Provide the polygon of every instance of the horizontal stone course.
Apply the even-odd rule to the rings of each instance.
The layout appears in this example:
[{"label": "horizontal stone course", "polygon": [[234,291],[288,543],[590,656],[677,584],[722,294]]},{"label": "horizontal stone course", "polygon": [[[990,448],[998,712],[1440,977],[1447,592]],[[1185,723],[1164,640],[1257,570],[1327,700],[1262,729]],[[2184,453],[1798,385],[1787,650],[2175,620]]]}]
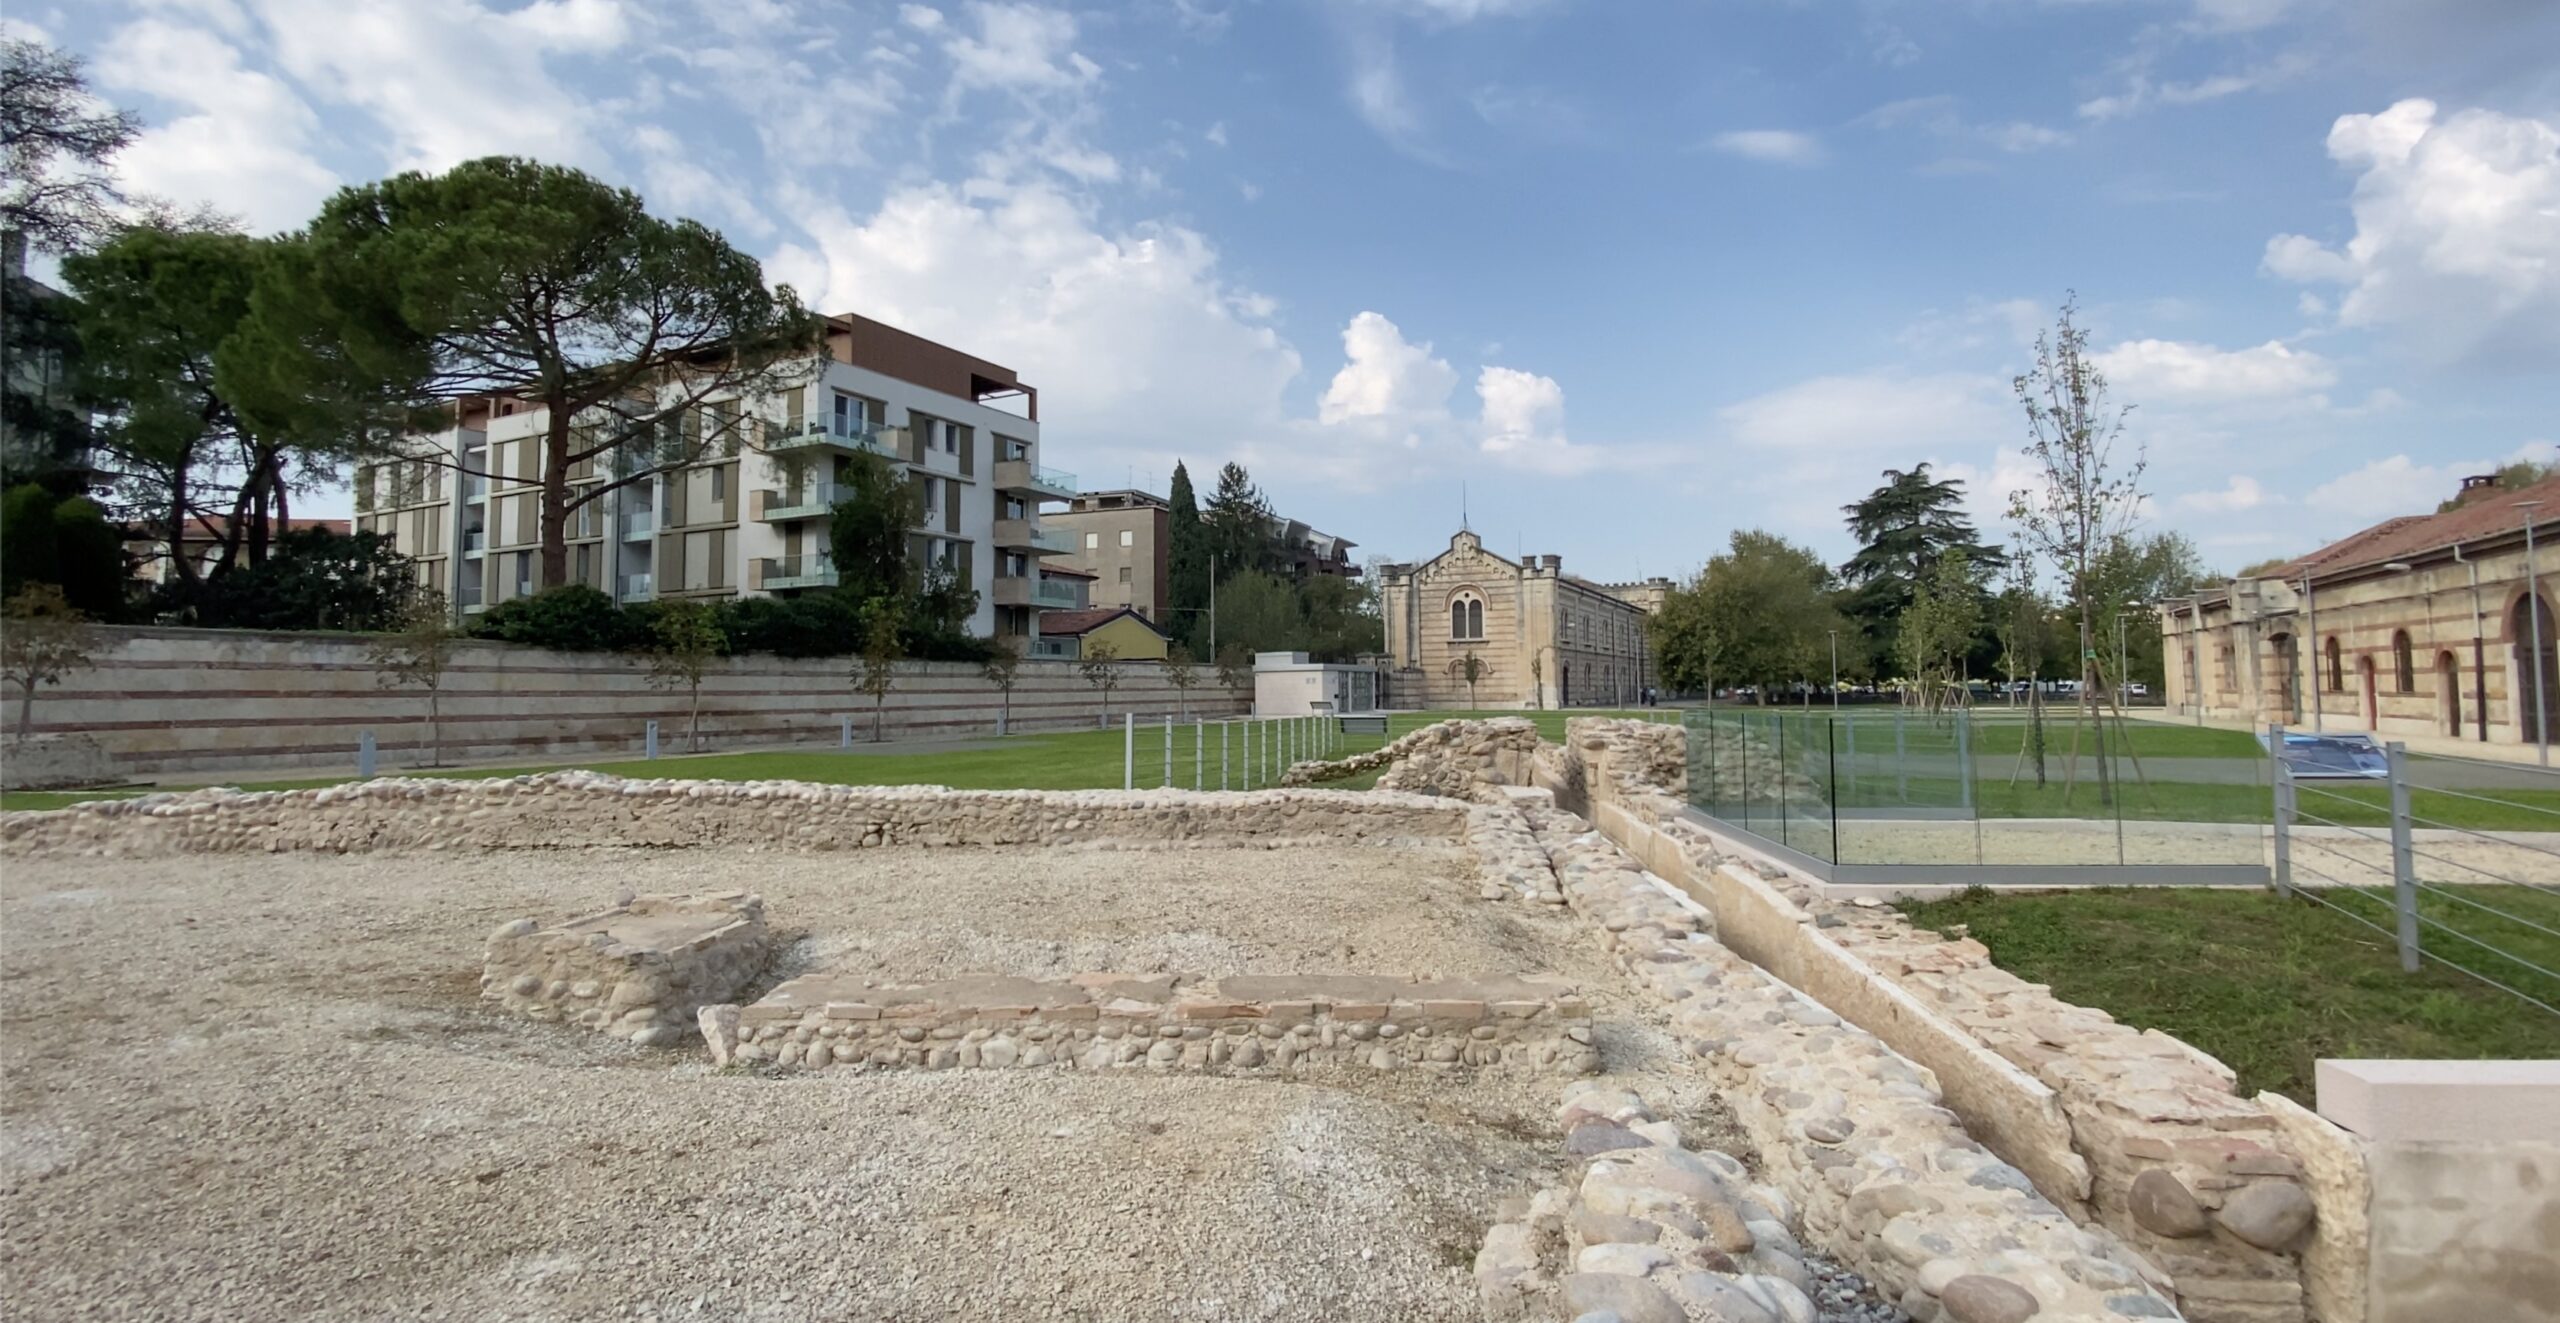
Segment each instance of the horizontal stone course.
[{"label": "horizontal stone course", "polygon": [[[1472,1068],[1578,1075],[1598,1069],[1587,1005],[1571,983],[1534,976],[1420,980],[1372,976],[1239,976],[1194,982],[1173,976],[1086,974],[1059,981],[981,975],[908,985],[880,985],[853,974],[821,973],[790,980],[753,1004],[705,1006],[696,1018],[715,1063],[810,1069],[832,1066],[885,1068],[999,1066],[1107,1069],[1118,1067],[1259,1072],[1322,1068],[1421,1069],[1449,1072]],[[1487,1013],[1494,1003],[1510,1008],[1500,1017]]]}]

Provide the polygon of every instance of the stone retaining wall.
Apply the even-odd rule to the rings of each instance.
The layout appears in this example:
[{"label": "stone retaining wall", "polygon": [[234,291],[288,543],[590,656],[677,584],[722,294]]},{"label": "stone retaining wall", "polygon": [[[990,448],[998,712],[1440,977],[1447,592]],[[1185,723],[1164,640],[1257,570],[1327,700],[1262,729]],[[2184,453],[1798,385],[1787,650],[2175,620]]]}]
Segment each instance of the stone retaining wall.
[{"label": "stone retaining wall", "polygon": [[2267,1100],[2239,1097],[2229,1068],[2174,1038],[2117,1024],[2103,1012],[2066,1003],[1996,967],[1981,944],[1917,930],[1889,907],[1829,902],[1818,884],[1782,875],[1772,878],[1718,852],[1709,836],[1681,819],[1682,800],[1646,772],[1659,758],[1621,747],[1655,742],[1663,728],[1596,718],[1572,721],[1565,756],[1577,762],[1594,821],[1649,866],[1712,909],[1726,944],[1936,1071],[1956,1112],[2060,1208],[2122,1236],[2173,1277],[2181,1307],[2200,1323],[2298,1323],[2311,1314],[2338,1323],[2359,1318],[2347,1250],[2333,1245],[2305,1273],[2304,1250],[2321,1243],[2311,1184]]},{"label": "stone retaining wall", "polygon": [[112,759],[95,739],[76,733],[12,736],[0,745],[0,789],[15,790],[67,789],[115,782],[119,775]]},{"label": "stone retaining wall", "polygon": [[1598,1068],[1586,1005],[1569,983],[1538,977],[1436,980],[1349,976],[1236,976],[1198,982],[1167,976],[1092,974],[1059,981],[989,976],[885,987],[853,975],[821,974],[791,980],[752,1005],[705,1007],[698,1020],[715,1062],[798,1067],[1004,1067],[1078,1069],[1146,1068],[1268,1073],[1327,1068],[1456,1070],[1480,1067],[1587,1075]]},{"label": "stone retaining wall", "polygon": [[492,780],[384,779],[313,790],[247,793],[221,789],[80,804],[63,810],[0,815],[0,844],[13,853],[54,852],[123,856],[235,851],[554,848],[625,846],[818,851],[903,846],[1070,845],[1079,843],[1449,845],[1466,839],[1471,805],[1415,795],[1313,791],[962,791],[930,786],[858,787],[804,783],[633,780],[575,771]]},{"label": "stone retaining wall", "polygon": [[[37,733],[84,733],[100,743],[122,778],[157,772],[352,768],[361,730],[374,730],[384,767],[429,762],[425,692],[416,688],[385,688],[369,655],[370,635],[100,626],[98,662],[39,692],[32,712]],[[680,746],[690,703],[686,692],[651,686],[647,659],[624,654],[569,653],[477,640],[459,643],[441,688],[440,731],[444,759],[463,761],[604,752],[639,757],[647,721],[657,720],[665,747]],[[750,654],[718,661],[701,686],[702,732],[708,747],[838,742],[842,716],[854,716],[857,740],[871,736],[873,703],[853,689],[851,658],[790,659]],[[1006,702],[973,663],[905,662],[885,705],[884,733],[891,739],[992,735]],[[1008,726],[1014,730],[1094,729],[1104,715],[1101,699],[1071,661],[1024,660],[1011,696]],[[1108,706],[1112,724],[1131,711],[1146,723],[1173,714],[1231,716],[1246,710],[1249,695],[1208,682],[1182,695],[1153,663],[1129,662]]]},{"label": "stone retaining wall", "polygon": [[481,983],[482,996],[510,1011],[541,1022],[574,1024],[649,1047],[674,1042],[691,1027],[701,1006],[728,1001],[763,970],[772,948],[760,896],[734,891],[697,896],[653,895],[633,897],[609,909],[542,930],[529,917],[500,926],[488,940]]},{"label": "stone retaining wall", "polygon": [[1549,851],[1571,905],[1604,925],[1615,957],[1637,984],[1665,1001],[1674,1028],[1704,1062],[1760,1149],[1764,1179],[1796,1202],[1803,1233],[1865,1277],[1920,1322],[2119,1323],[2121,1319],[2179,1317],[2165,1294],[2170,1278],[2102,1228],[2082,1228],[2011,1165],[1972,1139],[1944,1106],[1932,1075],[1897,1055],[1884,1044],[1697,931],[1701,920],[1605,837],[1571,815],[1531,806],[1526,815]]}]

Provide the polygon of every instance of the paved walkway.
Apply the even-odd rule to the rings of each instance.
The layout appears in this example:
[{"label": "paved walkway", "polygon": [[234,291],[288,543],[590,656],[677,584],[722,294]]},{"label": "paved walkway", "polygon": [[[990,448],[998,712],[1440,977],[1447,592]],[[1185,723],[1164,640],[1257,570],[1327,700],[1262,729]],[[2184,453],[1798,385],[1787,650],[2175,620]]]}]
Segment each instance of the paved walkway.
[{"label": "paved walkway", "polygon": [[[2536,745],[2459,739],[2434,735],[2390,735],[2377,736],[2385,742],[2401,742],[2414,754],[2519,764],[2540,765],[2545,759]],[[2158,709],[2129,708],[2124,712],[2128,718],[2169,725],[2192,726],[2257,733],[2262,727],[2235,719],[2168,714]],[[2331,715],[2324,718],[2323,734],[2370,734],[2360,726]],[[2560,748],[2552,751],[2551,765],[2560,772]],[[2310,733],[2308,726],[2293,728],[2301,733]]]}]

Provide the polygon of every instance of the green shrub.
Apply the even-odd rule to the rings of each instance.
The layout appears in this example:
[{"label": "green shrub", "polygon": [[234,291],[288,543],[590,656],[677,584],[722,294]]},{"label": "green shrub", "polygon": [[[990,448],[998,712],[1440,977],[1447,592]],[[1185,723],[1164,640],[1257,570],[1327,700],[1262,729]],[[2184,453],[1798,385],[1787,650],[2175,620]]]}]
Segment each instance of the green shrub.
[{"label": "green shrub", "polygon": [[649,618],[619,606],[606,593],[585,584],[567,584],[499,603],[485,610],[471,626],[472,636],[567,652],[640,651],[650,647]]},{"label": "green shrub", "polygon": [[390,538],[371,532],[341,534],[323,527],[291,530],[276,539],[262,564],[242,565],[195,586],[176,580],[164,587],[157,607],[196,625],[210,628],[380,631],[394,628],[403,617],[416,585],[414,562],[395,551]]},{"label": "green shrub", "polygon": [[840,656],[860,650],[860,626],[857,612],[844,594],[820,591],[787,598],[742,598],[725,603],[719,613],[721,626],[729,639],[730,653],[768,653],[782,657],[805,658]]}]

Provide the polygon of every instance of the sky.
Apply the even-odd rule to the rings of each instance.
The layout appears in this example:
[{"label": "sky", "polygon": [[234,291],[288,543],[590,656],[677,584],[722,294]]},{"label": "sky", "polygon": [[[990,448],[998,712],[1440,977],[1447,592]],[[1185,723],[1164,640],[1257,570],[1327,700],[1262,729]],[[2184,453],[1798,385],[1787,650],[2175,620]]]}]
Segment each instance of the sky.
[{"label": "sky", "polygon": [[1690,573],[1741,527],[1771,529],[1841,561],[1853,550],[1839,507],[1918,462],[1966,481],[1977,520],[2001,540],[2009,492],[2030,481],[2013,379],[2070,295],[2146,463],[2147,527],[2184,531],[2225,572],[2435,505],[2469,472],[2560,452],[2560,4],[2527,0],[1147,0],[1111,6],[822,0],[21,0],[9,23],[88,58],[96,89],[150,125],[119,165],[132,187],[228,211],[257,233],[297,228],[341,185],[505,152],[578,166],[719,229],[818,310],[861,312],[1015,368],[1041,391],[1044,462],[1096,487],[1163,487],[1177,457],[1205,490],[1223,461],[1246,463],[1277,509],[1394,560],[1435,555],[1463,518],[1501,554],[1563,554],[1567,571],[1605,580]]}]

